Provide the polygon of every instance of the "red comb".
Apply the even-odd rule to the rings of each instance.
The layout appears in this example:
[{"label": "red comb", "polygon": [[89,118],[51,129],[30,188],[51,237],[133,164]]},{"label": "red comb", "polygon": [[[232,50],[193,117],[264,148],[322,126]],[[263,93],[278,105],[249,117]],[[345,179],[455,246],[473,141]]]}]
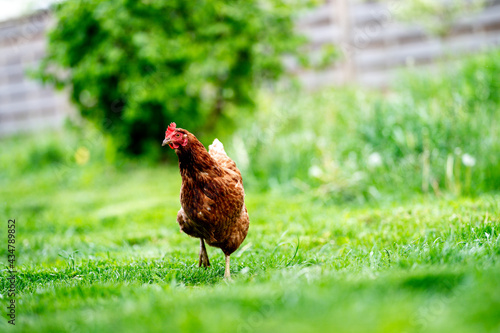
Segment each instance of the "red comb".
[{"label": "red comb", "polygon": [[176,123],[172,122],[168,127],[165,134],[167,135],[165,136],[169,136],[172,132],[174,132],[176,128]]}]

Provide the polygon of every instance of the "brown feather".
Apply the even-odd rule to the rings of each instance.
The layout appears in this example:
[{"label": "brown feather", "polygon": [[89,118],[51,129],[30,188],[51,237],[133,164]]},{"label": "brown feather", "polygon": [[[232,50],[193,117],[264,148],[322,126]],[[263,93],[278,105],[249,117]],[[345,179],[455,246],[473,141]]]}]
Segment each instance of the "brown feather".
[{"label": "brown feather", "polygon": [[191,236],[204,239],[209,245],[220,248],[227,255],[233,253],[244,240],[247,234],[249,225],[249,218],[244,202],[245,196],[241,174],[236,165],[226,154],[221,143],[216,139],[208,152],[193,134],[183,129],[176,130],[187,135],[188,141],[187,146],[180,146],[175,149],[179,159],[179,166],[182,179],[182,183],[180,196],[181,208],[178,213],[177,220],[182,231]]}]

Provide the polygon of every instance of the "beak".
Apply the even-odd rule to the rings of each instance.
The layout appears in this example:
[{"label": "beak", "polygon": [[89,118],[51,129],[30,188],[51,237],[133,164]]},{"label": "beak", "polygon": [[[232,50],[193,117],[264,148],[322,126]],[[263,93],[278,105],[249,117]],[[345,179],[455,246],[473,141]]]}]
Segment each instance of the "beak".
[{"label": "beak", "polygon": [[162,146],[163,146],[167,145],[171,143],[171,139],[169,138],[165,138],[162,144]]}]

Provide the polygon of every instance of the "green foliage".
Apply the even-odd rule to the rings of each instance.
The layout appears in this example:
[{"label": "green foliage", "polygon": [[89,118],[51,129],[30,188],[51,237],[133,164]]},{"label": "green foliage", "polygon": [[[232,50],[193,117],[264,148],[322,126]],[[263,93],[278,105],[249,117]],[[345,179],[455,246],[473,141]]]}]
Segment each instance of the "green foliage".
[{"label": "green foliage", "polygon": [[287,187],[306,192],[328,200],[380,200],[390,193],[398,197],[412,195],[416,192],[475,194],[500,188],[500,99],[499,95],[500,51],[493,51],[444,68],[436,74],[407,74],[397,83],[393,92],[386,95],[346,89],[325,90],[308,97],[295,91],[277,95],[262,95],[259,106],[259,112],[251,125],[241,128],[228,148],[244,172],[246,184],[263,189]]},{"label": "green foliage", "polygon": [[[93,331],[100,332],[301,332],[305,331],[366,332],[497,332],[500,328],[500,223],[499,170],[499,89],[500,57],[498,52],[477,56],[435,75],[407,76],[393,93],[386,95],[349,90],[323,91],[309,97],[291,91],[278,97],[262,94],[256,119],[224,143],[244,173],[246,201],[251,220],[248,237],[231,259],[233,282],[223,281],[224,259],[220,249],[208,248],[212,268],[197,268],[198,241],[179,232],[175,219],[179,206],[180,176],[176,167],[138,165],[126,161],[119,169],[105,161],[102,134],[88,128],[31,137],[25,135],[3,140],[0,155],[0,215],[16,219],[17,311],[16,331],[25,332]],[[5,309],[9,301],[7,270],[0,272],[0,306]],[[0,247],[0,265],[7,266],[7,247]],[[439,198],[415,194],[423,190],[439,193]],[[0,228],[0,239],[7,239],[7,228]],[[2,319],[0,331],[13,329]],[[261,192],[269,187],[280,191]],[[359,201],[347,204],[341,199]],[[459,194],[476,194],[467,198]]]},{"label": "green foliage", "polygon": [[[399,201],[368,206],[324,204],[307,195],[272,195],[247,189],[246,201],[251,218],[250,233],[242,246],[231,258],[233,283],[224,282],[224,258],[220,249],[208,248],[212,268],[197,268],[198,241],[179,232],[175,219],[179,204],[180,177],[177,168],[167,166],[141,167],[128,165],[118,170],[106,164],[98,149],[88,145],[91,154],[88,164],[75,163],[65,174],[54,173],[52,161],[19,171],[17,163],[31,160],[33,138],[20,137],[2,141],[1,162],[16,151],[20,155],[0,169],[0,216],[16,219],[17,311],[16,327],[10,327],[5,317],[0,322],[0,331],[37,332],[302,332],[306,330],[326,332],[494,332],[499,330],[500,270],[500,198],[498,194],[484,194],[476,198],[441,199],[414,197],[412,202]],[[50,155],[53,147],[62,153],[62,159],[70,158],[85,140],[78,135],[55,134],[41,137],[41,156]],[[9,303],[7,269],[0,272],[0,306],[5,309]],[[7,266],[7,246],[0,248],[0,265]],[[7,228],[0,228],[0,239],[7,240]],[[71,142],[70,148],[64,149],[63,141]]]},{"label": "green foliage", "polygon": [[212,131],[220,119],[232,120],[228,110],[237,108],[237,112],[230,113],[234,119],[253,105],[255,87],[262,81],[275,80],[283,73],[282,54],[293,53],[304,40],[294,35],[291,14],[298,6],[271,0],[262,1],[252,0],[229,1],[219,0],[184,1],[133,1],[129,0],[83,1],[66,1],[56,6],[55,15],[58,23],[49,35],[48,53],[41,66],[39,76],[42,80],[69,88],[72,100],[84,117],[91,120],[103,131],[112,137],[111,144],[120,150],[135,154],[147,153],[154,157],[159,155],[159,141],[169,122],[174,121],[196,133]]}]

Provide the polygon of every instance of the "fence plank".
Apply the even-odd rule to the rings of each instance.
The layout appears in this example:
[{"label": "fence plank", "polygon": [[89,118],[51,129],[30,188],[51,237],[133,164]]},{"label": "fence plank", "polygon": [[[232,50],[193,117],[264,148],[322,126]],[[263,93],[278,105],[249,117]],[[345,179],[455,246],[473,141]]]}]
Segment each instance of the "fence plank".
[{"label": "fence plank", "polygon": [[[454,56],[476,52],[486,48],[500,46],[500,0],[489,1],[490,6],[483,11],[457,20],[449,36],[445,39],[428,36],[421,27],[400,22],[395,19],[395,7],[388,7],[387,2],[353,2],[346,0],[326,0],[323,4],[308,12],[301,15],[296,22],[296,30],[306,36],[310,43],[308,49],[312,58],[317,57],[325,44],[336,44],[344,53],[344,61],[348,60],[347,65],[341,61],[321,71],[302,70],[296,60],[290,57],[284,57],[285,67],[292,73],[297,76],[307,89],[317,89],[324,86],[339,85],[349,81],[370,87],[379,88],[387,87],[394,79],[400,70],[409,66],[416,66],[428,70],[433,70],[435,62],[450,54]],[[74,111],[67,101],[67,97],[56,93],[49,87],[44,87],[26,77],[26,70],[37,66],[44,55],[47,46],[46,31],[54,22],[50,12],[44,11],[36,14],[5,22],[0,22],[0,136],[42,128],[60,126],[65,118]],[[349,13],[347,17],[340,15],[342,11]]]}]

